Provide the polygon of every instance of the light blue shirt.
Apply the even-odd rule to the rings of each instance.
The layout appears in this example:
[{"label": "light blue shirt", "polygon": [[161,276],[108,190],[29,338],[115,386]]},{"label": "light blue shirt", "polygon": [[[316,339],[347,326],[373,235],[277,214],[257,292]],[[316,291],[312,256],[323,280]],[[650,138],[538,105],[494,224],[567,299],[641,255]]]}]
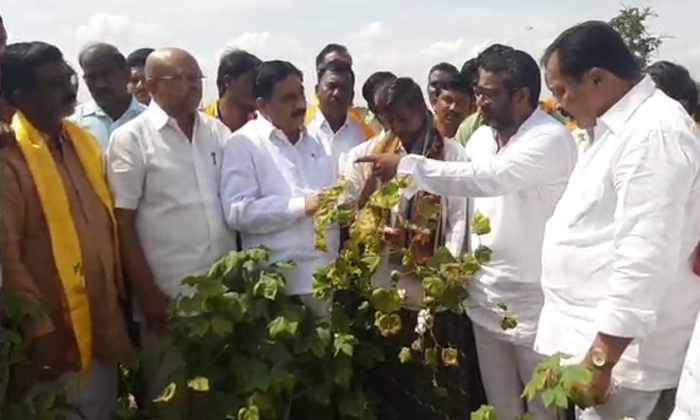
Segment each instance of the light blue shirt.
[{"label": "light blue shirt", "polygon": [[72,120],[95,137],[104,153],[106,151],[111,134],[114,130],[133,119],[148,108],[141,104],[133,97],[129,106],[122,116],[115,121],[110,118],[97,104],[94,100],[81,104],[77,106],[75,112],[70,118]]}]

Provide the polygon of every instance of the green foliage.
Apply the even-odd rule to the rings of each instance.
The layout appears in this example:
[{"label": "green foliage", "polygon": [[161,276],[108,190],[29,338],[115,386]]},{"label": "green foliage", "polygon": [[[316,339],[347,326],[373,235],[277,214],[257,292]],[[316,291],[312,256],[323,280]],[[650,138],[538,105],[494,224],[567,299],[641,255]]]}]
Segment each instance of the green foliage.
[{"label": "green foliage", "polygon": [[657,15],[651,7],[623,6],[619,13],[609,21],[610,25],[616,29],[620,34],[629,48],[641,62],[642,66],[646,67],[649,63],[653,53],[657,52],[663,43],[664,39],[663,35],[658,36],[650,34],[648,30],[648,24],[650,19],[657,17]]},{"label": "green foliage", "polygon": [[9,293],[3,292],[0,302],[0,324],[2,328],[0,332],[0,418],[11,420],[35,419],[40,420],[52,420],[58,418],[60,413],[75,412],[75,408],[68,403],[63,383],[57,383],[38,391],[30,398],[22,398],[14,393],[10,392],[9,386],[12,382],[11,375],[13,368],[26,362],[30,347],[29,341],[24,338],[23,331],[28,325],[46,315],[41,308]]},{"label": "green foliage", "polygon": [[533,376],[525,388],[522,396],[530,400],[540,395],[545,406],[566,409],[571,401],[582,407],[590,407],[593,402],[586,391],[593,378],[593,372],[588,368],[579,364],[563,365],[561,361],[571,357],[567,355],[559,353],[546,359],[537,366]]}]

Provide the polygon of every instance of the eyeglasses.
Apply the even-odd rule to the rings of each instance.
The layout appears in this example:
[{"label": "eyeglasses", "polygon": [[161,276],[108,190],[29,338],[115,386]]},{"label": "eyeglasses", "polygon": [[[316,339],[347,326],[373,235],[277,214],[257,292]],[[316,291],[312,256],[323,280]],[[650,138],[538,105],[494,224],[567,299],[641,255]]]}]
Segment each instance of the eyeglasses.
[{"label": "eyeglasses", "polygon": [[482,88],[478,86],[474,86],[474,93],[475,97],[482,97],[488,99],[493,99],[500,96],[503,93],[512,93],[522,88],[520,87],[514,87],[506,89],[488,89]]},{"label": "eyeglasses", "polygon": [[168,76],[154,77],[149,79],[158,80],[166,80],[182,82],[186,82],[194,84],[194,83],[201,82],[207,78],[203,75],[178,75],[176,76]]}]

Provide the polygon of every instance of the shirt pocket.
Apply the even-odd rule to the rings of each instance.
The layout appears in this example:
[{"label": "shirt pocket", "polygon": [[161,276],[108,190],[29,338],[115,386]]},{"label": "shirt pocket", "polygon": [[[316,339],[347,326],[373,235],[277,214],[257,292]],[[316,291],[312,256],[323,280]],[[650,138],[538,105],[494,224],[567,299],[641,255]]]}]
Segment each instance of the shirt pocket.
[{"label": "shirt pocket", "polygon": [[558,204],[558,217],[563,224],[570,228],[587,225],[600,219],[600,211],[605,207],[606,193],[605,187],[598,183],[587,185],[586,187],[567,192]]},{"label": "shirt pocket", "polygon": [[312,173],[308,174],[310,182],[310,187],[320,189],[332,187],[338,178],[339,164],[337,159],[333,156],[323,156],[315,159]]}]

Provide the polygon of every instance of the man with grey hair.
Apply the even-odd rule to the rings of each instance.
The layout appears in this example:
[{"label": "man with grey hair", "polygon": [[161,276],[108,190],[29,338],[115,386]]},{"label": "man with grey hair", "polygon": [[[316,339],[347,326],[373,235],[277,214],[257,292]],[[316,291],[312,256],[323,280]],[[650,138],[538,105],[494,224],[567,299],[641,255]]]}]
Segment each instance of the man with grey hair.
[{"label": "man with grey hair", "polygon": [[146,108],[141,104],[128,92],[127,87],[130,76],[130,69],[123,54],[113,45],[105,43],[93,43],[84,47],[80,53],[78,60],[83,72],[83,78],[93,99],[77,107],[72,119],[94,136],[100,145],[102,150],[106,150],[110,136],[114,130],[142,113]]}]

